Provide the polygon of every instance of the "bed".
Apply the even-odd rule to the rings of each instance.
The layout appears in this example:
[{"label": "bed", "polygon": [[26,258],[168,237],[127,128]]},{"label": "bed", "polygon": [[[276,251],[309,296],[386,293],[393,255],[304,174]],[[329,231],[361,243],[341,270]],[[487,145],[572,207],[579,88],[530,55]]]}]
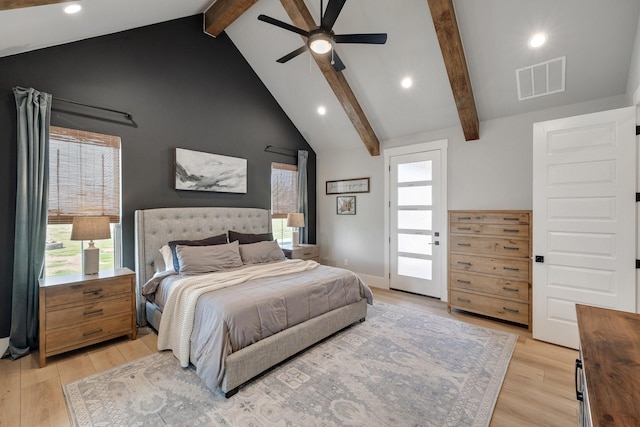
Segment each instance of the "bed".
[{"label": "bed", "polygon": [[[206,236],[213,236],[232,230],[243,233],[271,233],[271,218],[268,210],[253,208],[225,208],[206,207],[202,208],[162,208],[135,211],[135,258],[137,282],[137,313],[139,326],[150,324],[155,330],[160,330],[163,309],[143,295],[143,288],[157,273],[165,270],[165,262],[159,250],[170,241],[186,239],[201,239]],[[249,345],[236,349],[222,357],[220,370],[223,374],[215,383],[198,373],[213,391],[213,384],[220,388],[227,398],[237,392],[240,386],[261,373],[323,339],[358,321],[364,321],[367,311],[367,302],[372,300],[370,290],[354,274],[342,269],[308,264],[314,261],[303,261],[292,267],[299,270],[312,269],[313,272],[295,274],[312,276],[321,272],[326,275],[348,274],[356,278],[348,277],[344,280],[357,280],[360,284],[360,293],[356,298],[351,291],[347,304],[336,308],[332,303],[325,311]],[[193,309],[196,313],[196,322],[193,327],[194,333],[201,334],[204,328],[197,324],[200,314],[209,310],[208,300],[214,301],[214,291],[198,299],[198,309]],[[188,358],[196,367],[196,371],[203,370],[204,360],[194,348],[192,343]],[[257,279],[270,281],[270,286],[279,286],[277,278]],[[290,274],[287,278],[293,281],[294,273]],[[163,325],[166,331],[167,319]],[[284,262],[294,264],[293,260]],[[225,289],[216,292],[224,293]],[[171,311],[165,308],[167,314]]]}]

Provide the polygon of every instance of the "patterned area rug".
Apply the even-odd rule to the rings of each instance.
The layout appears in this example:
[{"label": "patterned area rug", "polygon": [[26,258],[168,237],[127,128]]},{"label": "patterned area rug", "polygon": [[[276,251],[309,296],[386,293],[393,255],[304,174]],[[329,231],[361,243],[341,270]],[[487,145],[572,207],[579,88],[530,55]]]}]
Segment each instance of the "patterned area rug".
[{"label": "patterned area rug", "polygon": [[170,352],[157,353],[63,386],[70,414],[75,425],[82,426],[134,425],[139,426],[344,426],[488,426],[517,338],[515,335],[476,326],[402,307],[376,302],[369,310],[366,322],[348,328],[262,375],[244,387],[233,397],[226,400],[221,392],[212,393],[202,385],[193,368],[182,369]]}]

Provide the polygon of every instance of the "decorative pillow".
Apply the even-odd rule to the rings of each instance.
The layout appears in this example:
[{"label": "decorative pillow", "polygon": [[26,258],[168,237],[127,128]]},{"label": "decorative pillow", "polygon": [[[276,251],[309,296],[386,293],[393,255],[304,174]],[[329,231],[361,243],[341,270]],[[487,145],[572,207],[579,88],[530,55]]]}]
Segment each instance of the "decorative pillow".
[{"label": "decorative pillow", "polygon": [[207,246],[189,246],[177,245],[176,250],[180,265],[179,274],[194,274],[214,272],[243,266],[239,251],[239,244],[235,242],[228,244]]},{"label": "decorative pillow", "polygon": [[180,270],[180,266],[177,255],[176,248],[177,245],[190,246],[210,246],[214,245],[227,244],[228,242],[226,234],[219,234],[221,235],[214,236],[199,240],[182,240],[170,241],[168,244],[171,249],[173,257],[173,263],[175,271],[177,272]]},{"label": "decorative pillow", "polygon": [[173,253],[171,249],[168,245],[164,245],[159,251],[161,253],[165,266],[165,270],[163,271],[176,271],[174,265],[173,257]]},{"label": "decorative pillow", "polygon": [[255,243],[263,241],[273,241],[273,234],[271,233],[256,234],[235,232],[236,231],[230,230],[228,232],[230,242],[237,241],[242,245]]},{"label": "decorative pillow", "polygon": [[277,241],[264,241],[260,242],[241,245],[239,249],[243,264],[256,264],[277,261],[281,261],[285,260],[285,256]]}]

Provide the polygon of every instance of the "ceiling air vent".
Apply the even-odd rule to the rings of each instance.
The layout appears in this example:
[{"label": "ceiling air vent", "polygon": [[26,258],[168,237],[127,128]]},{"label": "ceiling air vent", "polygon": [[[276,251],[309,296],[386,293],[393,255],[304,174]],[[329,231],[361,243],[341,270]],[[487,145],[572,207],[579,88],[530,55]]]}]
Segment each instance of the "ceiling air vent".
[{"label": "ceiling air vent", "polygon": [[566,56],[558,58],[543,62],[516,70],[516,75],[519,101],[565,91],[565,82]]}]

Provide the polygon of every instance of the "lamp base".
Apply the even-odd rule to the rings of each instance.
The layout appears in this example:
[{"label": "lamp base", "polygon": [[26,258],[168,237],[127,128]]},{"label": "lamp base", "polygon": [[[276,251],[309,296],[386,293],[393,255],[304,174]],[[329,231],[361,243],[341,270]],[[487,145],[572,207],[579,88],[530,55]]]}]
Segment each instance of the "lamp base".
[{"label": "lamp base", "polygon": [[89,242],[89,247],[87,247],[84,251],[83,275],[91,275],[98,274],[99,270],[99,249],[94,246],[93,242]]},{"label": "lamp base", "polygon": [[296,228],[295,230],[292,231],[292,246],[294,247],[298,247],[299,245],[299,233]]}]

